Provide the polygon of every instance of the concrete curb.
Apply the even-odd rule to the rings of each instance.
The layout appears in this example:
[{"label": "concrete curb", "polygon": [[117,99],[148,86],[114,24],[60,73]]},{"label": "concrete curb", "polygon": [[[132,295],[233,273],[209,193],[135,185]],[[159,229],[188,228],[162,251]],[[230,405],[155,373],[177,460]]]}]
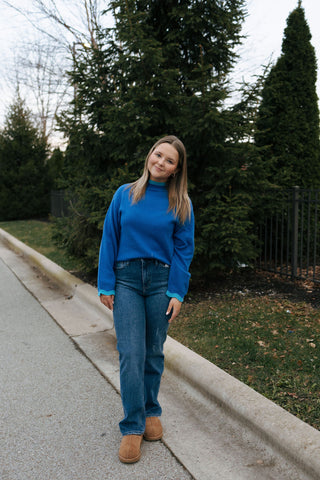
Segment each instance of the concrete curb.
[{"label": "concrete curb", "polygon": [[174,370],[175,375],[183,378],[201,393],[208,397],[228,411],[242,423],[254,431],[265,441],[312,477],[319,480],[320,476],[320,432],[288,412],[205,359],[169,337],[166,343],[165,355],[167,368]]},{"label": "concrete curb", "polygon": [[30,263],[36,267],[51,280],[65,290],[66,295],[77,297],[81,301],[85,303],[89,303],[91,308],[92,308],[99,314],[105,316],[110,328],[113,324],[113,318],[111,313],[100,303],[96,289],[92,286],[84,282],[68,272],[52,261],[25,244],[16,238],[0,228],[0,239],[14,251],[18,254],[23,255]]},{"label": "concrete curb", "polygon": [[[320,432],[300,420],[255,391],[173,339],[168,337],[165,347],[166,367],[172,371],[202,394],[219,404],[250,429],[254,431],[265,441],[282,453],[292,462],[314,479],[320,479]],[[0,239],[16,252],[22,255],[53,281],[66,289],[69,294],[77,296],[79,300],[88,304],[98,312],[106,316],[106,310],[99,302],[95,288],[86,284],[0,228]],[[112,326],[112,315],[109,313],[108,321]]]}]

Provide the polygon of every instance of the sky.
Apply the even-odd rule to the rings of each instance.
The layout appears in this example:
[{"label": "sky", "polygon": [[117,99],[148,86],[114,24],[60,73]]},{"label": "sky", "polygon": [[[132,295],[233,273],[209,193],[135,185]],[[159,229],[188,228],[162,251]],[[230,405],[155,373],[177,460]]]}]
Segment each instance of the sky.
[{"label": "sky", "polygon": [[[280,57],[282,43],[287,17],[298,6],[298,0],[247,0],[247,7],[248,15],[243,26],[243,34],[247,36],[241,47],[237,48],[240,59],[236,68],[233,74],[233,78],[235,82],[243,80],[242,78],[248,81],[256,75],[259,75],[263,70],[262,65],[267,65],[271,59],[273,63]],[[312,37],[311,42],[316,52],[318,67],[317,94],[320,99],[320,30],[319,26],[320,12],[320,0],[302,0],[302,4]]]},{"label": "sky", "polygon": [[[240,57],[232,75],[232,80],[235,85],[243,80],[252,81],[254,76],[262,73],[263,68],[271,59],[274,63],[280,55],[282,41],[288,15],[298,5],[298,0],[247,0],[247,10],[248,14],[244,24],[242,33],[247,37],[237,51]],[[34,27],[20,14],[7,7],[5,0],[0,0],[0,54],[1,58],[0,67],[0,125],[3,124],[4,117],[8,107],[12,102],[15,93],[13,77],[13,70],[14,58],[23,51],[22,46],[26,40],[30,41],[36,36]],[[320,70],[320,30],[319,26],[320,12],[320,0],[302,0],[302,5],[305,10],[306,17],[312,36],[311,44],[315,47],[318,64]],[[74,22],[81,22],[81,19],[77,18],[74,12],[77,11],[76,5],[79,0],[56,0],[56,4],[61,5],[64,12],[68,17],[72,17]],[[14,5],[34,11],[32,0],[11,0]],[[42,17],[37,17],[36,23],[46,28],[46,22]],[[320,73],[318,71],[317,92],[320,98]],[[107,6],[107,1],[99,0],[102,7]]]}]

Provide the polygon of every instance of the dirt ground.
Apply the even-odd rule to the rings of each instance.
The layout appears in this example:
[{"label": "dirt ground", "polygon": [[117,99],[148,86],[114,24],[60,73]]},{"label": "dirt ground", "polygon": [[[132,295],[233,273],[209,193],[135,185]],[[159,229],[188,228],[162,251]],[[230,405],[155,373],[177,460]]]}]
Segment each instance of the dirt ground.
[{"label": "dirt ground", "polygon": [[196,298],[199,300],[204,299],[210,295],[217,293],[221,294],[226,293],[238,293],[248,294],[255,296],[271,295],[275,297],[286,299],[292,302],[304,302],[309,304],[316,309],[320,309],[320,285],[315,283],[310,280],[292,280],[272,273],[261,271],[243,270],[243,271],[222,277],[205,285],[197,284],[191,284],[189,299]]},{"label": "dirt ground", "polygon": [[[223,294],[238,293],[249,294],[254,297],[267,295],[284,299],[294,302],[304,302],[309,304],[314,308],[320,310],[320,285],[310,280],[298,280],[292,281],[290,278],[282,277],[273,273],[262,271],[256,271],[244,269],[238,272],[219,277],[215,280],[208,283],[202,284],[198,282],[191,282],[189,292],[186,298],[187,302],[206,300],[210,296],[216,294]],[[78,272],[72,272],[84,281],[96,287],[96,276],[92,276]]]}]

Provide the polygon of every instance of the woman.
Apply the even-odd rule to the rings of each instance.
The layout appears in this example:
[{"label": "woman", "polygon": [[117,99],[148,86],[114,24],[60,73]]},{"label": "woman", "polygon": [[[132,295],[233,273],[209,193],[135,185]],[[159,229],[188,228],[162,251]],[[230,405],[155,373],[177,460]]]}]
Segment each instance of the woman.
[{"label": "woman", "polygon": [[135,183],[121,186],[116,192],[106,216],[100,250],[98,281],[98,289],[101,301],[108,309],[113,310],[120,364],[120,382],[124,416],[119,427],[123,435],[118,458],[125,463],[134,463],[140,459],[142,437],[149,441],[162,439],[162,426],[159,418],[162,412],[158,399],[161,378],[164,367],[163,345],[165,341],[169,325],[179,314],[184,297],[187,292],[190,275],[188,271],[194,251],[194,220],[191,202],[187,193],[187,174],[186,151],[181,141],[173,136],[166,136],[155,143],[147,156],[143,174]]}]

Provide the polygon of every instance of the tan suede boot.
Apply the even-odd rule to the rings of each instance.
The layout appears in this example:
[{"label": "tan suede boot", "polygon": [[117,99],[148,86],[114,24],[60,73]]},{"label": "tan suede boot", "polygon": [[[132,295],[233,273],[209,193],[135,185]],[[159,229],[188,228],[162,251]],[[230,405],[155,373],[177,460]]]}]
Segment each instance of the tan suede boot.
[{"label": "tan suede boot", "polygon": [[146,425],[144,435],[145,440],[150,441],[154,441],[162,439],[163,431],[161,423],[161,422],[159,417],[147,417],[146,420]]},{"label": "tan suede boot", "polygon": [[140,450],[142,439],[142,435],[125,435],[122,439],[119,451],[119,458],[121,462],[126,463],[135,463],[140,459],[141,455],[141,448]]}]

